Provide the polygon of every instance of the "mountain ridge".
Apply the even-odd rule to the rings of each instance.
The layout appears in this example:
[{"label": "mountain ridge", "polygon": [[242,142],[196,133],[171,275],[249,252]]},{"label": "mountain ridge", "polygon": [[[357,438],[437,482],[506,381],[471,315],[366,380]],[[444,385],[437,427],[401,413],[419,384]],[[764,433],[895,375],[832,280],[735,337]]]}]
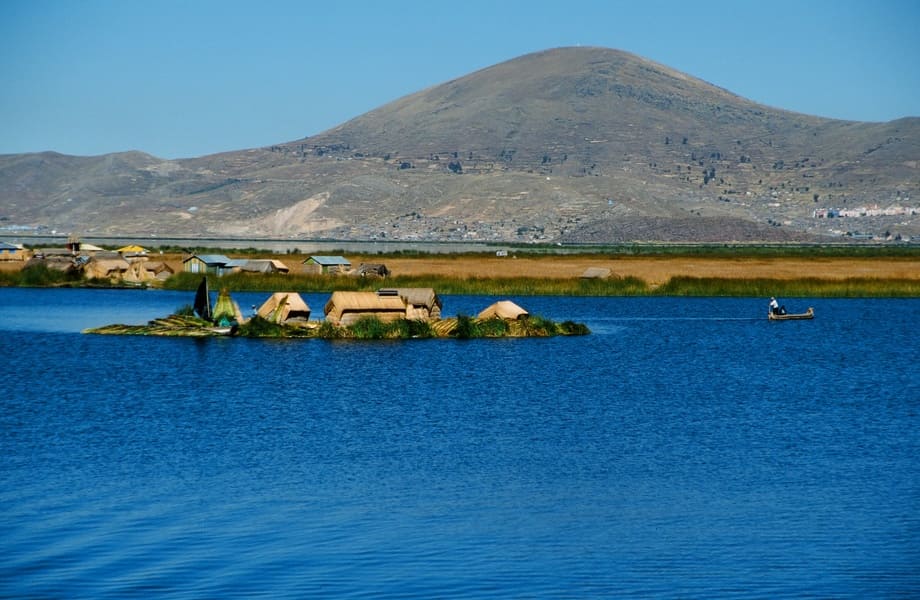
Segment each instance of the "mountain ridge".
[{"label": "mountain ridge", "polygon": [[399,98],[318,134],[266,147],[167,161],[136,151],[83,158],[47,153],[0,156],[0,223],[44,227],[87,234],[184,235],[358,239],[525,241],[784,241],[814,239],[870,227],[893,235],[920,236],[920,224],[915,213],[894,218],[822,220],[814,217],[816,208],[920,204],[920,118],[908,117],[884,123],[841,121],[767,107],[674,69],[620,50],[578,47],[551,49],[512,59]]}]

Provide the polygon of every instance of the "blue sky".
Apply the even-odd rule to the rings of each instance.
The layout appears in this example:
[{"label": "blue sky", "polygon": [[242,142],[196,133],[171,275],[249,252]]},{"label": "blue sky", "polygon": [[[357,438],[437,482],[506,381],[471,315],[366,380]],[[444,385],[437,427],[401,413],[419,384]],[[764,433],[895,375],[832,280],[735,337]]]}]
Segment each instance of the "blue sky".
[{"label": "blue sky", "polygon": [[559,46],[599,46],[622,49],[673,67],[760,103],[800,112],[843,119],[881,121],[920,114],[920,2],[913,0],[708,1],[604,0],[417,2],[183,0],[0,0],[0,154],[52,150],[68,154],[91,155],[138,149],[168,159],[269,145],[318,133],[397,98],[523,54]]}]

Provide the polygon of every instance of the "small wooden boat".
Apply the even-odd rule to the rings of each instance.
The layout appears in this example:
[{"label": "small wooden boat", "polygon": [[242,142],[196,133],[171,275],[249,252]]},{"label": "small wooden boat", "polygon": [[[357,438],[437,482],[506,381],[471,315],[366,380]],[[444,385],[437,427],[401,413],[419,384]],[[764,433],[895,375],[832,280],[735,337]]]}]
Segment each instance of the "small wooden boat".
[{"label": "small wooden boat", "polygon": [[768,314],[768,319],[777,321],[782,320],[809,320],[814,318],[814,309],[810,306],[805,313],[795,313],[777,314],[770,312]]}]

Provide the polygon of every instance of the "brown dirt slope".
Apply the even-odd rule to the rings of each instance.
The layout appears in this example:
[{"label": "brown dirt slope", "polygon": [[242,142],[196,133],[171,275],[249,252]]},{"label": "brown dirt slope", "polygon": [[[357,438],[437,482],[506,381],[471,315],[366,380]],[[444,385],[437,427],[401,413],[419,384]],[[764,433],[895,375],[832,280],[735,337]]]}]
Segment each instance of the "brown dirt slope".
[{"label": "brown dirt slope", "polygon": [[0,219],[5,223],[89,234],[225,237],[317,237],[346,240],[615,241],[619,239],[651,241],[779,241],[805,235],[835,235],[849,231],[880,236],[920,236],[920,212],[885,218],[816,219],[813,210],[823,207],[850,208],[865,206],[915,208],[920,192],[920,117],[882,123],[858,123],[805,115],[760,105],[699,79],[627,52],[606,48],[556,48],[522,56],[403,97],[317,135],[266,147],[180,160],[162,160],[136,151],[86,158],[49,153],[0,156]]}]

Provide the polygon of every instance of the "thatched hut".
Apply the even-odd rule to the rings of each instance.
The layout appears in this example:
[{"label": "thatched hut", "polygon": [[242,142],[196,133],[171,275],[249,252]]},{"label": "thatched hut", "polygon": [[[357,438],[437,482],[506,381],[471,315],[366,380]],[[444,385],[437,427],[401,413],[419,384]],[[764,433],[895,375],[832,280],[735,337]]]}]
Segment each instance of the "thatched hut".
[{"label": "thatched hut", "polygon": [[37,253],[25,263],[24,268],[27,269],[41,264],[51,270],[67,273],[79,272],[80,270],[72,256],[62,255],[45,255]]},{"label": "thatched hut", "polygon": [[506,300],[502,300],[491,305],[478,314],[479,319],[499,318],[507,320],[515,320],[526,317],[530,314],[527,311],[511,301]]},{"label": "thatched hut", "polygon": [[148,277],[162,281],[169,278],[174,272],[173,268],[165,262],[156,261],[158,262],[148,262],[144,264],[144,269],[146,272]]},{"label": "thatched hut", "polygon": [[288,274],[290,270],[288,266],[279,260],[273,259],[251,259],[245,262],[240,266],[240,270],[244,272],[263,273],[265,274],[274,273]]},{"label": "thatched hut", "polygon": [[351,325],[362,317],[373,316],[385,322],[406,318],[406,303],[399,295],[382,296],[374,292],[363,292],[335,291],[331,296],[324,307],[324,311],[326,320],[338,325]]},{"label": "thatched hut", "polygon": [[233,322],[242,323],[244,319],[237,303],[231,297],[227,289],[221,289],[212,312],[212,319],[214,323],[223,326],[231,325]]},{"label": "thatched hut", "polygon": [[406,304],[406,318],[412,320],[437,320],[441,318],[442,301],[433,288],[380,288],[377,293],[382,296],[400,296]]},{"label": "thatched hut", "polygon": [[299,294],[295,292],[275,292],[269,299],[265,301],[257,311],[258,316],[269,321],[280,324],[290,321],[307,321],[311,315],[311,310]]},{"label": "thatched hut", "polygon": [[390,273],[390,272],[386,265],[381,263],[360,263],[358,267],[352,273],[355,277],[370,278],[376,277],[379,278],[386,278]]},{"label": "thatched hut", "polygon": [[83,267],[83,273],[85,278],[106,279],[123,279],[128,272],[130,268],[129,262],[119,255],[111,253],[99,254],[89,260]]},{"label": "thatched hut", "polygon": [[[34,250],[32,258],[40,261],[42,260],[50,262],[61,262],[68,261],[72,263],[77,256],[76,252],[66,248],[42,248]],[[52,268],[50,264],[48,268]]]}]

